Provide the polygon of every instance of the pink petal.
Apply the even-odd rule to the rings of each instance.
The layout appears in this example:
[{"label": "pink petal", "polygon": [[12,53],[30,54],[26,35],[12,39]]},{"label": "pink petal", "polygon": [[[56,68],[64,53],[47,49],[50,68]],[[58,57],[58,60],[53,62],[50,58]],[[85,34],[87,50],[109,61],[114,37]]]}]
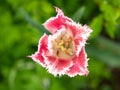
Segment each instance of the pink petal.
[{"label": "pink petal", "polygon": [[44,52],[42,51],[47,52],[47,48],[48,36],[45,34],[44,34],[39,41],[38,50],[39,51],[35,52],[36,53],[28,57],[31,57],[34,61],[38,63],[44,67],[46,66],[45,61],[44,63],[44,58],[42,53]]},{"label": "pink petal", "polygon": [[59,75],[60,76],[65,74],[67,70],[68,72],[69,69],[72,65],[72,60],[62,60],[55,57],[49,56],[47,56],[45,60],[46,65],[47,64],[46,68],[47,66],[48,71],[54,75],[54,76]]},{"label": "pink petal", "polygon": [[87,56],[85,52],[84,47],[81,49],[80,55],[79,53],[79,57],[75,57],[73,60],[73,66],[71,67],[70,68],[68,72],[67,71],[68,76],[73,77],[77,75],[87,75],[89,72],[87,68],[87,60],[88,62]]},{"label": "pink petal", "polygon": [[72,22],[66,22],[66,26],[67,30],[69,30],[72,34],[74,38],[74,40],[76,47],[76,52],[77,50],[76,55],[78,56],[80,52],[82,47],[85,46],[87,38],[91,35],[89,34],[93,31],[86,25],[82,26],[82,25],[78,23],[77,25],[75,22],[70,23]]},{"label": "pink petal", "polygon": [[61,29],[64,25],[65,27],[65,22],[68,21],[66,22],[71,22],[73,21],[69,18],[63,15],[65,14],[61,11],[63,10],[58,9],[60,8],[55,7],[57,12],[57,16],[55,17],[53,17],[47,20],[44,24],[45,28],[53,34],[53,33],[57,32],[57,30]]}]

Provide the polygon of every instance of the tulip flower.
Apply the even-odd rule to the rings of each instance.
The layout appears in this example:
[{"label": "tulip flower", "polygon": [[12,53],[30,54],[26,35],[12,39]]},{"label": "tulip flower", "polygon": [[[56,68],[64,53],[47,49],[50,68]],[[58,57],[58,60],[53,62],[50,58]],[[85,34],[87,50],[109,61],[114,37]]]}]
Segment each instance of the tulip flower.
[{"label": "tulip flower", "polygon": [[77,75],[88,75],[89,71],[87,67],[88,65],[88,61],[87,54],[85,51],[86,40],[87,40],[90,35],[90,33],[93,31],[86,25],[82,25],[73,21],[73,20],[64,15],[64,13],[57,7],[55,7],[57,14],[55,17],[52,17],[49,19],[43,24],[46,29],[52,34],[50,35],[44,34],[40,39],[39,41],[38,48],[37,52],[36,52],[30,56],[35,62],[37,62],[48,70],[48,72],[56,76],[69,75],[67,76],[73,77]]}]

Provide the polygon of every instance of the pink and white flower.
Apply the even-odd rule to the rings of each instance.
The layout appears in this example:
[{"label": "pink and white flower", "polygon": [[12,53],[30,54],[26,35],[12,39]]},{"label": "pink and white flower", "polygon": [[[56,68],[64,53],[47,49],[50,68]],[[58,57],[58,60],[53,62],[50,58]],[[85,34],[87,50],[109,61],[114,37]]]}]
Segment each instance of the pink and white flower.
[{"label": "pink and white flower", "polygon": [[64,16],[64,13],[59,8],[55,7],[56,11],[57,11],[57,15],[56,17],[52,17],[49,19],[44,23],[44,27],[50,32],[51,32],[51,35],[44,34],[41,38],[39,42],[38,49],[36,53],[30,56],[35,62],[37,62],[44,67],[47,68],[48,72],[54,75],[55,76],[59,75],[60,76],[65,74],[71,77],[73,77],[77,75],[87,75],[89,72],[87,67],[88,65],[87,61],[88,63],[87,55],[85,51],[85,47],[86,41],[92,31],[89,27],[85,25],[84,26],[80,25],[82,24],[76,23],[71,19],[66,16]]}]

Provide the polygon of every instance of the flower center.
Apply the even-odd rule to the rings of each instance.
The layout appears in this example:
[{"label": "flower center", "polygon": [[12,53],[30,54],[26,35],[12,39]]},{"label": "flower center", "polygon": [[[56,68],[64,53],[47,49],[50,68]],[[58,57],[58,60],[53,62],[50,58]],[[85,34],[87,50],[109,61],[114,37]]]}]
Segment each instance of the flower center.
[{"label": "flower center", "polygon": [[51,36],[51,41],[49,42],[52,42],[48,44],[51,44],[52,53],[54,56],[59,58],[62,59],[68,60],[74,57],[75,53],[75,46],[73,38],[71,34],[71,33],[68,32],[64,30],[62,30],[55,35]]}]

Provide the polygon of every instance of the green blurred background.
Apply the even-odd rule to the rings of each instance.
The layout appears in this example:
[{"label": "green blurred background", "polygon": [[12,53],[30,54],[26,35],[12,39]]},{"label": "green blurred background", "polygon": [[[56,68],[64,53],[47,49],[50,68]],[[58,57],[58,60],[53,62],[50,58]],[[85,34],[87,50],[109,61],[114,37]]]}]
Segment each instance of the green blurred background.
[{"label": "green blurred background", "polygon": [[[120,0],[0,0],[0,90],[120,90],[120,33]],[[90,72],[88,76],[78,76],[71,78],[65,75],[61,77],[55,77],[47,72],[46,68],[43,68],[38,64],[32,61],[33,60],[26,57],[26,56],[30,55],[36,51],[37,49],[38,42],[43,33],[44,28],[40,25],[43,23],[49,18],[56,15],[55,9],[52,6],[56,6],[60,8],[64,11],[65,15],[71,18],[75,21],[84,24],[88,24],[94,30],[90,37],[86,46],[86,50],[90,59],[88,69],[89,67]]]}]

